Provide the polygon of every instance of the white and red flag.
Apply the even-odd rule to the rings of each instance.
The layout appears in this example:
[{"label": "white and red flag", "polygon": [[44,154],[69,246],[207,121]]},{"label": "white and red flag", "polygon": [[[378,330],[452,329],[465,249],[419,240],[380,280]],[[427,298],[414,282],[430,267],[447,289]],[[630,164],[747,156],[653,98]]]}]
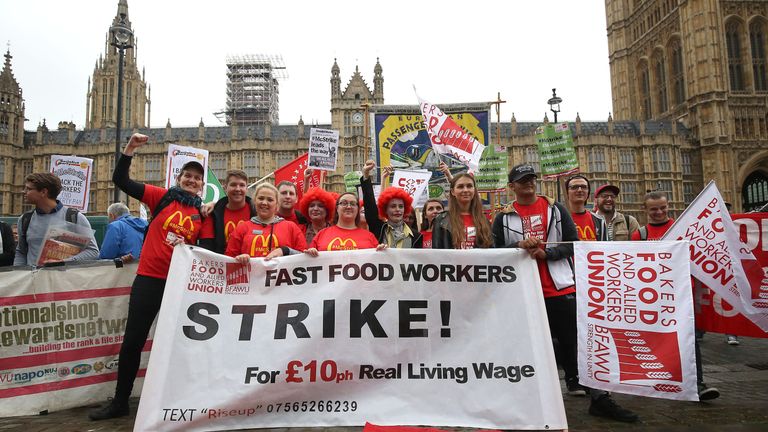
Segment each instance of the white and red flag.
[{"label": "white and red flag", "polygon": [[698,401],[694,346],[694,316],[687,246],[686,242],[666,242],[578,242],[574,243],[577,298],[578,365],[580,383],[592,388],[651,397]]},{"label": "white and red flag", "polygon": [[686,240],[690,242],[690,259],[691,275],[702,282],[731,305],[734,309],[745,316],[764,331],[768,331],[768,285],[763,285],[764,270],[752,252],[750,247],[742,242],[737,229],[714,182],[712,180],[688,207],[664,236],[664,240]]},{"label": "white and red flag", "polygon": [[[275,178],[274,182],[276,186],[278,184],[282,181],[288,181],[296,185],[297,195],[297,200],[302,198],[304,186],[304,171],[307,169],[308,155],[309,154],[305,153],[282,167],[277,169],[274,173]],[[315,169],[309,178],[310,182],[310,187],[320,187],[322,171]]]},{"label": "white and red flag", "polygon": [[479,162],[485,146],[461,127],[438,107],[420,98],[417,92],[421,112],[433,150],[439,154],[448,154],[469,167],[470,172],[476,172],[479,168]]}]

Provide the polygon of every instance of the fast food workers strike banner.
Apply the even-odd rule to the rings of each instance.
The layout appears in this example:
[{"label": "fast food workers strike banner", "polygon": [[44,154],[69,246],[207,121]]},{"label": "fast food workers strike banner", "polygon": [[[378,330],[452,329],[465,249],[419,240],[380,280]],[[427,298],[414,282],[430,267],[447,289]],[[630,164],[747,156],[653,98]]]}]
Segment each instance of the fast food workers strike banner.
[{"label": "fast food workers strike banner", "polygon": [[271,260],[251,259],[250,267],[238,265],[230,258],[189,246],[178,246],[174,252],[150,362],[135,426],[136,430],[227,430],[245,428],[328,426],[361,426],[367,421],[379,424],[436,425],[512,429],[566,429],[567,425],[535,262],[523,251],[502,250],[444,251],[403,250],[322,252],[315,258],[300,254]]},{"label": "fast food workers strike banner", "polygon": [[645,396],[681,400],[698,400],[694,348],[694,320],[687,241],[672,242],[575,242],[575,253],[578,312],[579,377],[582,384],[593,388]]},{"label": "fast food workers strike banner", "polygon": [[[114,393],[119,350],[124,332],[131,284],[135,276],[137,263],[117,269],[112,262],[78,267],[65,266],[53,269],[17,270],[0,273],[3,283],[0,300],[0,417],[35,415],[44,410],[51,412],[101,402]],[[149,341],[143,354],[139,377],[143,376],[149,355]],[[133,394],[139,395],[142,379],[138,379]]]}]

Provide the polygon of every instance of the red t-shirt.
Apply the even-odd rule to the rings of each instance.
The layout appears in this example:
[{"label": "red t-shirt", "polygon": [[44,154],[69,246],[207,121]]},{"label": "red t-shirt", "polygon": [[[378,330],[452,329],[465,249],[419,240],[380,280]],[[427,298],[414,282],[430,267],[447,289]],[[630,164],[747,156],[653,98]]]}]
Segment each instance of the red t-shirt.
[{"label": "red t-shirt", "polygon": [[[230,236],[241,223],[250,219],[250,207],[246,205],[237,210],[224,209],[224,237],[225,243],[228,242]],[[206,239],[215,238],[215,228],[212,216],[204,219],[199,238],[202,239]]]},{"label": "red t-shirt", "polygon": [[306,243],[300,228],[292,222],[282,220],[274,224],[264,225],[248,220],[238,225],[227,243],[226,255],[234,257],[241,254],[247,254],[252,257],[263,257],[269,254],[272,250],[284,246],[300,251],[306,250]]},{"label": "red t-shirt", "polygon": [[425,249],[431,249],[432,247],[432,231],[421,231],[423,242],[423,246],[421,246]]},{"label": "red t-shirt", "polygon": [[[547,239],[547,233],[549,205],[546,199],[542,197],[538,197],[537,201],[531,205],[522,205],[517,202],[513,203],[515,209],[521,217],[524,236],[529,237],[535,237],[545,242]],[[557,290],[548,268],[546,259],[536,259],[539,272],[544,298],[559,296],[576,292],[575,288],[571,287],[560,290]],[[541,245],[542,249],[545,249],[545,245]]]},{"label": "red t-shirt", "polygon": [[319,231],[312,241],[310,247],[315,248],[319,251],[327,251],[350,250],[376,248],[378,244],[376,237],[369,231],[361,228],[347,229],[339,227],[334,225]]},{"label": "red t-shirt", "polygon": [[295,210],[292,209],[288,214],[284,215],[283,214],[278,212],[278,216],[282,217],[283,219],[294,223],[298,226],[299,225],[299,221]]},{"label": "red t-shirt", "polygon": [[[646,240],[660,240],[674,223],[674,219],[670,218],[668,221],[663,224],[650,224],[650,223],[646,225],[647,232],[647,236]],[[636,230],[638,231],[633,232],[631,240],[641,240],[640,234],[640,230]]]},{"label": "red t-shirt", "polygon": [[579,240],[586,241],[596,241],[596,227],[590,212],[586,211],[582,213],[571,213],[572,217],[576,225]]},{"label": "red t-shirt", "polygon": [[475,245],[476,237],[476,228],[473,221],[472,216],[473,215],[465,214],[461,215],[462,219],[465,229],[465,241],[461,245],[460,249],[473,249]]},{"label": "red t-shirt", "polygon": [[[150,224],[142,249],[137,274],[163,279],[167,279],[173,248],[167,241],[177,237],[183,237],[186,244],[195,244],[200,233],[202,222],[200,214],[196,208],[173,201],[156,216],[157,221]],[[142,201],[153,211],[165,193],[166,189],[150,185],[145,185]]]}]

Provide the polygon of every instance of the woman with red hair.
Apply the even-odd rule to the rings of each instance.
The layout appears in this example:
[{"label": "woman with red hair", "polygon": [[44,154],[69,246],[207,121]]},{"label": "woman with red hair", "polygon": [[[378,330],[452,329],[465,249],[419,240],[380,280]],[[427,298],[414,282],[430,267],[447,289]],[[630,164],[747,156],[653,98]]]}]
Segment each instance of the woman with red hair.
[{"label": "woman with red hair", "polygon": [[364,166],[361,181],[361,185],[365,210],[369,231],[376,236],[379,242],[394,248],[422,248],[422,236],[420,232],[411,229],[404,221],[405,216],[413,211],[411,196],[403,189],[392,187],[384,189],[381,193],[377,204],[374,197],[373,187],[370,176],[371,171],[375,168],[374,160],[368,160]]},{"label": "woman with red hair", "polygon": [[309,246],[317,233],[321,230],[330,226],[334,216],[335,206],[335,199],[332,194],[320,188],[310,188],[303,196],[299,204],[299,211],[308,218],[308,222],[300,226],[305,236],[306,242]]}]

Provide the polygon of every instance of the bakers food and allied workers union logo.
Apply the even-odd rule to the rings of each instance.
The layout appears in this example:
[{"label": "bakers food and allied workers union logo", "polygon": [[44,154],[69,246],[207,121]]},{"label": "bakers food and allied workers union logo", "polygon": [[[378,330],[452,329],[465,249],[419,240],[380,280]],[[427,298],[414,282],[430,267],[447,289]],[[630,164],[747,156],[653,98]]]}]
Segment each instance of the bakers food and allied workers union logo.
[{"label": "bakers food and allied workers union logo", "polygon": [[[662,380],[677,383],[682,383],[682,369],[679,353],[677,333],[665,333],[650,331],[628,330],[611,328],[610,332],[615,344],[620,361],[620,381],[635,384],[634,382],[648,380]],[[674,392],[682,392],[682,386],[675,384],[666,384],[662,383],[653,386],[657,391]]]},{"label": "bakers food and allied workers union logo", "polygon": [[356,250],[357,246],[356,242],[352,238],[345,239],[337,237],[330,241],[327,248],[328,251],[351,250]]},{"label": "bakers food and allied workers union logo", "polygon": [[191,238],[195,230],[194,224],[191,216],[184,216],[182,212],[177,210],[167,218],[162,226],[163,230],[171,229],[187,238]]},{"label": "bakers food and allied workers union logo", "polygon": [[260,235],[255,235],[251,242],[250,249],[250,255],[254,257],[258,257],[265,256],[273,249],[280,247],[277,238],[274,234],[268,235],[258,234]]}]

